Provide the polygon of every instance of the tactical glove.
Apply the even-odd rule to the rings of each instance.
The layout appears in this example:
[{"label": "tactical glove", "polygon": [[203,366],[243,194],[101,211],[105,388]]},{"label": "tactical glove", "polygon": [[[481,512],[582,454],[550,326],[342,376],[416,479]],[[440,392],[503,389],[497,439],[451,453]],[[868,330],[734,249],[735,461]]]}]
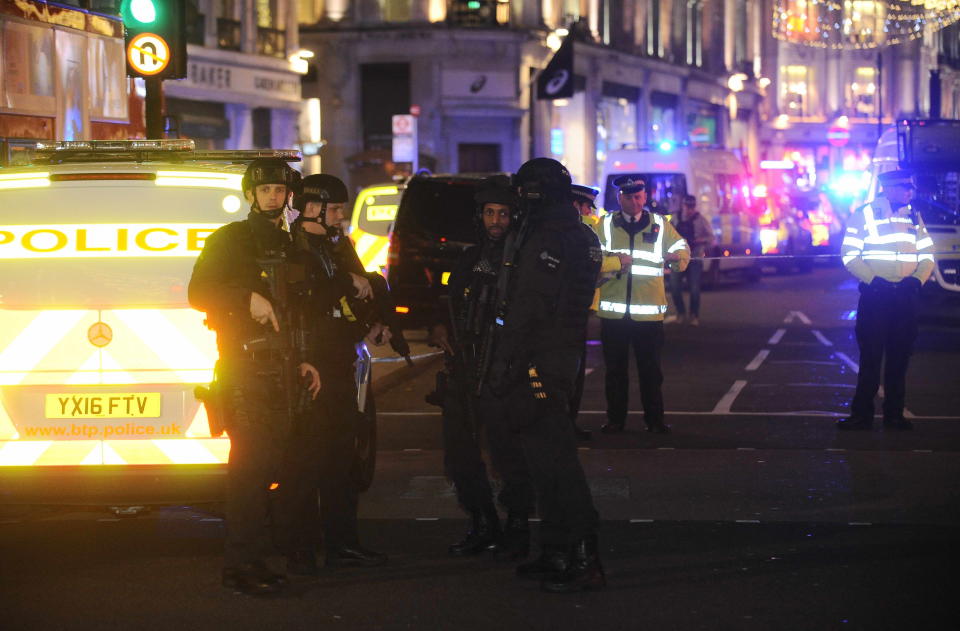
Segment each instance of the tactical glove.
[{"label": "tactical glove", "polygon": [[908,276],[900,281],[898,285],[905,290],[911,291],[916,293],[920,292],[922,286],[922,282],[916,277],[912,276]]}]

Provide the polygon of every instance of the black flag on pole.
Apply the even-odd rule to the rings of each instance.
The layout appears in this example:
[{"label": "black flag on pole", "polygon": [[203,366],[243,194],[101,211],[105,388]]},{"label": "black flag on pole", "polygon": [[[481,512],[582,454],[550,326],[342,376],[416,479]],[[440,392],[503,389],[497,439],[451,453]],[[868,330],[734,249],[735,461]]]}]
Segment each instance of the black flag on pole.
[{"label": "black flag on pole", "polygon": [[552,100],[572,97],[574,93],[574,73],[573,40],[572,36],[567,36],[553,57],[537,79],[537,99],[542,100]]}]

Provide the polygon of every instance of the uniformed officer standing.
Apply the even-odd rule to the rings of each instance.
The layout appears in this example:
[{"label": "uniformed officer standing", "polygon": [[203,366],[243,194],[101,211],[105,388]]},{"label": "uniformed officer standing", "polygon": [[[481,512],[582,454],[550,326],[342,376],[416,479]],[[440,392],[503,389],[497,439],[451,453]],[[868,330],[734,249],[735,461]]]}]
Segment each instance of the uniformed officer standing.
[{"label": "uniformed officer standing", "polygon": [[300,575],[315,575],[318,571],[315,551],[321,533],[326,566],[351,565],[374,566],[386,562],[387,556],[360,546],[357,519],[359,488],[351,474],[356,454],[359,418],[354,367],[356,356],[355,345],[363,337],[356,322],[351,320],[346,296],[350,294],[360,299],[370,298],[372,291],[369,281],[354,270],[348,254],[355,253],[339,232],[348,191],[342,181],[332,175],[316,174],[304,178],[301,193],[294,197],[294,207],[301,212],[292,229],[296,249],[307,263],[311,288],[310,313],[318,327],[311,344],[311,359],[317,367],[324,386],[314,406],[298,420],[290,443],[279,495],[278,543],[288,559],[288,572]]},{"label": "uniformed officer standing", "polygon": [[645,423],[648,431],[663,434],[670,432],[665,422],[662,390],[661,351],[664,343],[663,320],[667,307],[663,276],[665,262],[673,264],[680,273],[685,270],[690,258],[689,247],[672,225],[646,207],[647,196],[644,179],[626,174],[614,180],[622,212],[607,214],[597,228],[604,253],[618,255],[621,260],[621,271],[607,274],[600,288],[599,315],[601,319],[601,338],[606,369],[607,423],[600,429],[605,433],[615,433],[623,431],[628,409],[628,360],[631,347],[636,358]]},{"label": "uniformed officer standing", "polygon": [[[470,516],[471,524],[465,537],[448,548],[452,556],[467,556],[489,551],[504,559],[516,560],[526,557],[529,551],[529,515],[533,508],[533,490],[521,443],[508,427],[506,402],[492,392],[488,382],[482,382],[477,395],[478,379],[484,357],[492,357],[495,341],[493,330],[497,306],[497,280],[503,257],[504,238],[510,229],[519,201],[506,176],[495,176],[483,182],[475,197],[482,233],[481,244],[466,249],[452,271],[449,280],[449,322],[432,326],[430,342],[446,351],[447,388],[443,400],[444,469],[455,488],[459,503]],[[508,511],[503,533],[480,448],[481,439],[485,435],[494,469],[504,483],[497,500]]]},{"label": "uniformed officer standing", "polygon": [[571,203],[569,172],[557,161],[539,157],[524,164],[515,175],[526,217],[513,238],[508,237],[502,272],[509,275],[503,324],[492,371],[498,391],[503,390],[508,398],[509,420],[520,437],[536,491],[541,524],[542,553],[538,559],[517,568],[518,576],[543,579],[541,587],[549,592],[565,592],[604,587],[605,579],[597,548],[598,517],[578,456],[576,439],[570,423],[569,406],[585,341],[587,318],[602,260],[597,237],[584,229]]},{"label": "uniformed officer standing", "polygon": [[[277,479],[282,452],[292,421],[287,401],[294,394],[285,390],[284,365],[290,363],[289,346],[280,340],[297,332],[281,329],[303,319],[296,317],[282,317],[283,310],[301,315],[300,307],[291,300],[281,305],[281,297],[273,295],[265,278],[280,273],[276,265],[289,265],[291,237],[283,228],[283,212],[300,176],[281,159],[254,159],[242,179],[242,190],[252,209],[245,221],[231,223],[215,231],[207,240],[195,264],[188,291],[190,305],[207,313],[208,322],[216,331],[219,354],[218,373],[227,431],[231,440],[226,495],[227,535],[223,586],[252,595],[275,593],[284,587],[286,578],[269,570],[264,561],[269,549],[269,488]],[[309,378],[310,393],[315,397],[321,386],[317,372],[305,356],[298,358],[300,375]]]},{"label": "uniformed officer standing", "polygon": [[[593,231],[600,222],[595,203],[600,190],[590,187],[575,184],[571,186],[572,201],[580,216],[583,225]],[[577,422],[585,382],[587,358],[587,348],[585,344],[581,358],[580,367],[570,405],[570,411],[571,419],[575,433],[580,440],[589,440],[592,436],[591,430],[580,427]],[[601,268],[601,273],[618,271],[621,265],[618,256],[604,256]],[[595,313],[598,307],[599,295],[599,290],[595,290],[590,310]]]},{"label": "uniformed officer standing", "polygon": [[911,206],[914,188],[910,171],[897,170],[879,175],[882,194],[851,215],[842,245],[842,259],[847,269],[861,282],[855,330],[860,356],[858,379],[849,417],[838,422],[837,427],[842,430],[867,430],[873,426],[874,400],[879,388],[882,363],[884,388],[883,423],[885,428],[896,430],[912,430],[912,423],[904,418],[906,372],[918,330],[918,304],[921,287],[931,274],[934,266],[933,244],[919,215]]}]

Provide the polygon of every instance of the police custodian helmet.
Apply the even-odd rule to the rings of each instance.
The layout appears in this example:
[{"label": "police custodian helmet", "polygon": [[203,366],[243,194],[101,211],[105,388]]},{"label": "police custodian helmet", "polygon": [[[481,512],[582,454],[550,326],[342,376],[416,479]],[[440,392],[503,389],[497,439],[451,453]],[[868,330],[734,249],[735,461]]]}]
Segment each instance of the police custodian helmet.
[{"label": "police custodian helmet", "polygon": [[349,195],[347,188],[343,181],[334,176],[326,174],[315,174],[304,177],[299,193],[294,196],[293,207],[298,210],[303,211],[308,202],[347,203]]},{"label": "police custodian helmet", "polygon": [[286,161],[276,158],[256,158],[248,165],[241,182],[241,187],[244,192],[252,190],[257,186],[265,184],[284,184],[290,190],[296,192],[299,188],[300,174],[288,165]]}]

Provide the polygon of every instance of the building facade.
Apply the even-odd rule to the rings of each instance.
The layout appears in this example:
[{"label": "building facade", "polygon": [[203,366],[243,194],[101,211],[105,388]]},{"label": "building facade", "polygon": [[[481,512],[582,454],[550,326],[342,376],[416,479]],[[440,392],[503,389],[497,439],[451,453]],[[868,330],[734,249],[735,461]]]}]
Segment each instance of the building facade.
[{"label": "building facade", "polygon": [[796,174],[804,187],[828,187],[837,180],[862,171],[868,165],[881,132],[899,119],[935,117],[960,118],[960,23],[941,29],[927,26],[920,37],[897,42],[878,25],[883,2],[862,2],[844,23],[842,47],[822,47],[817,40],[829,40],[834,34],[819,32],[812,25],[778,37],[775,4],[790,9],[800,1],[784,0],[765,6],[762,75],[769,78],[762,133],[763,159],[797,164]]},{"label": "building facade", "polygon": [[[730,147],[752,161],[758,153],[761,91],[757,84],[761,46],[759,1],[732,0],[300,0],[301,44],[316,55],[304,83],[304,96],[315,103],[324,142],[322,169],[348,178],[355,188],[404,169],[390,161],[392,115],[416,112],[421,165],[439,172],[512,171],[531,156],[547,156],[562,160],[578,183],[599,184],[608,151],[625,146],[647,146],[664,141]],[[574,37],[574,94],[570,99],[536,100],[536,78],[565,37]]]},{"label": "building facade", "polygon": [[62,3],[49,3],[44,0],[0,0],[0,165],[15,162],[38,140],[72,140],[125,138],[143,134],[142,101],[136,95],[131,81],[126,78],[124,44],[122,24],[111,2]]},{"label": "building facade", "polygon": [[301,108],[299,43],[296,0],[188,0],[188,61],[186,79],[164,81],[165,108],[180,136],[194,139],[198,147],[216,149],[291,148],[301,142],[298,124]]}]

